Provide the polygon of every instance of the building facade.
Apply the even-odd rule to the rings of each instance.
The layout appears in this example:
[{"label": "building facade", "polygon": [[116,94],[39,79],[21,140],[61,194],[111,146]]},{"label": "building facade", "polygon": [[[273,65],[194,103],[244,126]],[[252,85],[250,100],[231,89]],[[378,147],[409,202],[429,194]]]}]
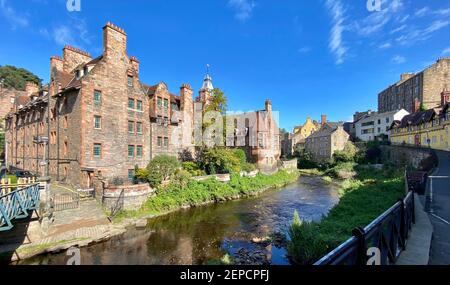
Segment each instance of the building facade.
[{"label": "building facade", "polygon": [[[143,83],[140,78],[140,63],[138,59],[127,55],[127,33],[110,22],[103,27],[103,53],[95,58],[86,52],[70,46],[64,46],[62,57],[54,56],[50,59],[50,82],[47,88],[43,88],[39,92],[19,97],[20,101],[16,109],[9,110],[5,124],[7,165],[45,175],[48,167],[49,175],[55,180],[80,188],[92,188],[95,179],[100,178],[115,183],[133,179],[135,167],[143,168],[157,155],[166,154],[180,157],[184,152],[193,155],[195,148],[194,132],[195,122],[210,102],[213,89],[211,76],[207,74],[196,100],[193,99],[193,91],[190,85],[182,84],[178,95],[173,94],[164,82],[152,85]],[[248,149],[258,167],[272,167],[277,164],[280,154],[278,128],[273,119],[271,102],[267,101],[265,110],[256,112],[255,124],[251,126],[261,142]],[[48,138],[48,145],[38,142],[38,138]],[[48,157],[49,163],[44,163]]]},{"label": "building facade", "polygon": [[392,124],[391,131],[391,136],[390,140],[392,144],[401,145],[407,145],[419,147],[427,147],[438,150],[450,151],[450,104],[448,100],[450,96],[450,92],[445,89],[442,93],[443,103],[441,107],[419,112],[405,116],[401,121],[396,121]]},{"label": "building facade", "polygon": [[390,86],[378,95],[378,112],[383,113],[404,109],[410,113],[414,113],[420,111],[421,107],[431,108],[440,107],[440,93],[446,86],[450,86],[450,79],[449,75],[450,71],[450,58],[443,58],[436,61],[433,65],[418,73],[406,73],[401,75],[400,81]]},{"label": "building facade", "polygon": [[377,139],[383,140],[384,139],[389,139],[391,126],[394,121],[398,121],[402,120],[405,116],[410,114],[405,110],[399,110],[401,111],[396,111],[384,113],[378,113],[376,112],[370,113],[363,117],[355,123],[355,130],[356,136],[359,140],[367,142],[369,141],[373,141]]},{"label": "building facade", "polygon": [[305,151],[311,154],[313,160],[318,163],[321,163],[331,159],[336,151],[340,151],[344,149],[346,144],[349,142],[350,136],[344,129],[342,125],[336,126],[325,124],[320,130],[316,132],[306,139]]}]

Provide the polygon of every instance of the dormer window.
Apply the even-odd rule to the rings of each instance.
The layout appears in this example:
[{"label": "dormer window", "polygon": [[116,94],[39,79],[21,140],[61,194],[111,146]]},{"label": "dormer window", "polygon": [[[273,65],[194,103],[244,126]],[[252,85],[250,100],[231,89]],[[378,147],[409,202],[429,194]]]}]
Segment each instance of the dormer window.
[{"label": "dormer window", "polygon": [[77,70],[76,73],[76,79],[79,80],[80,79],[82,74],[80,73],[82,73],[81,70]]},{"label": "dormer window", "polygon": [[84,75],[88,74],[89,71],[88,66],[85,66],[84,69]]}]

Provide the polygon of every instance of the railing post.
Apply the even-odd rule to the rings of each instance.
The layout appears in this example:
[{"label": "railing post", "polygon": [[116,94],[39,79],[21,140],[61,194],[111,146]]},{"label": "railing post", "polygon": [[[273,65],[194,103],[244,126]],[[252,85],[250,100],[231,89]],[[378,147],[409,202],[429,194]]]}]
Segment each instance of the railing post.
[{"label": "railing post", "polygon": [[358,243],[358,246],[357,261],[356,265],[363,266],[367,265],[366,262],[367,257],[365,235],[365,231],[363,228],[359,227],[355,228],[352,232],[353,236],[357,239]]},{"label": "railing post", "polygon": [[416,193],[412,192],[412,220],[413,224],[416,224],[416,213],[415,208],[416,210],[415,203],[415,194]]},{"label": "railing post", "polygon": [[401,214],[400,231],[401,237],[402,249],[403,251],[406,250],[407,229],[408,228],[406,225],[406,214],[405,203],[404,199],[399,199],[399,200],[401,207]]}]

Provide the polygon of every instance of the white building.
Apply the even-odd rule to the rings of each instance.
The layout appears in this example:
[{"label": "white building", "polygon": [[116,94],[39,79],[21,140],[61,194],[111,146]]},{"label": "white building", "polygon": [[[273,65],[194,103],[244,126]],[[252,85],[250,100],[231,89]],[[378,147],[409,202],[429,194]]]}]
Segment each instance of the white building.
[{"label": "white building", "polygon": [[381,136],[385,136],[390,137],[390,127],[394,121],[400,121],[410,113],[403,109],[399,111],[395,111],[384,113],[370,112],[364,116],[355,123],[356,137],[363,141],[372,141],[376,138]]}]

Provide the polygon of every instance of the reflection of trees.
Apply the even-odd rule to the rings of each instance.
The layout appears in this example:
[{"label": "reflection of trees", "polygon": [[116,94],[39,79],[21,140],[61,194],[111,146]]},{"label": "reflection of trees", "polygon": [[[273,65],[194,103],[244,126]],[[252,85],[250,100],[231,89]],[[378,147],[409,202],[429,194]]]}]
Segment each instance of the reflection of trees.
[{"label": "reflection of trees", "polygon": [[222,240],[226,237],[226,232],[239,226],[239,221],[233,213],[234,208],[233,203],[207,206],[174,213],[153,219],[149,223],[149,227],[156,232],[149,237],[148,243],[149,255],[158,255],[163,264],[184,264],[189,261],[194,264],[201,264],[212,258],[218,258],[222,257],[223,253],[220,248]]}]

